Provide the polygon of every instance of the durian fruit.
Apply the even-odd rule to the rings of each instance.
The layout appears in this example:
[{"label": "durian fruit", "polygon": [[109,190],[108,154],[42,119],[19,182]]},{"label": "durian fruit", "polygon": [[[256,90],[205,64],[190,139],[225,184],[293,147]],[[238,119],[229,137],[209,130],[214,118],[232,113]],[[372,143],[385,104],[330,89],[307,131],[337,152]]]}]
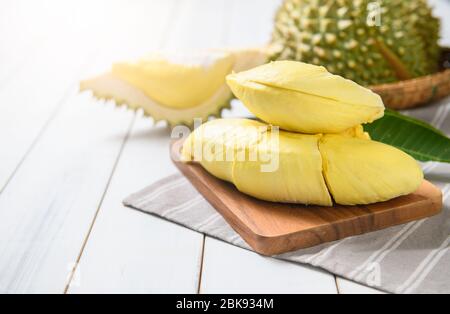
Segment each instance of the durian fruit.
[{"label": "durian fruit", "polygon": [[152,54],[135,62],[122,62],[114,64],[110,72],[81,82],[80,91],[91,90],[96,98],[115,101],[119,105],[123,104],[132,109],[143,109],[144,113],[152,117],[157,121],[166,120],[171,126],[179,124],[192,125],[195,118],[206,120],[211,116],[220,116],[222,110],[229,107],[232,94],[225,81],[225,77],[230,73],[246,70],[266,62],[268,57],[267,52],[263,49],[250,49],[232,50],[228,49],[204,51],[187,55],[169,54]]},{"label": "durian fruit", "polygon": [[[266,201],[332,206],[333,202],[343,205],[367,204],[384,201],[416,191],[422,182],[423,174],[417,162],[408,155],[397,149],[369,139],[359,126],[340,134],[314,135],[277,131],[272,127],[257,121],[242,119],[221,119],[208,122],[195,130],[184,143],[182,153],[186,162],[190,161],[199,162],[210,174],[233,183],[241,192]],[[194,150],[210,157],[194,156]],[[231,152],[226,160],[225,152]]]},{"label": "durian fruit", "polygon": [[233,92],[253,114],[264,121],[289,131],[314,134],[319,133],[339,133],[360,124],[369,123],[383,116],[385,107],[380,96],[365,88],[351,81],[330,73],[323,67],[292,61],[275,61],[244,72],[231,74],[227,77],[227,81]]},{"label": "durian fruit", "polygon": [[320,139],[319,148],[322,155],[325,178],[330,191],[336,203],[345,205],[366,204],[387,200],[416,191],[419,187],[423,180],[423,173],[417,161],[405,153],[391,146],[375,141],[327,134]]},{"label": "durian fruit", "polygon": [[[196,129],[184,143],[182,153],[185,161],[194,160],[202,165],[209,173],[221,179],[231,182],[242,192],[263,200],[278,202],[313,204],[328,206],[332,206],[332,201],[327,189],[322,173],[322,162],[318,147],[319,136],[298,134],[285,132],[273,133],[270,127],[260,122],[246,119],[217,119],[209,122]],[[207,158],[210,149],[214,149],[214,158]],[[203,155],[195,156],[191,153],[196,150],[200,150]],[[263,171],[264,164],[267,168],[267,172]]]},{"label": "durian fruit", "polygon": [[426,0],[284,0],[276,16],[272,40],[272,60],[295,60],[325,66],[329,71],[366,86],[387,83],[416,77],[435,72],[438,68],[440,49],[438,45],[440,26],[439,20],[432,15],[432,11]]},{"label": "durian fruit", "polygon": [[217,177],[223,180],[232,181],[232,173],[233,161],[238,154],[246,154],[245,148],[257,144],[268,130],[267,125],[258,121],[247,119],[218,119],[210,123],[203,124],[195,130],[196,136],[190,136],[183,145],[182,158],[185,161],[201,161],[204,168],[213,173]]}]

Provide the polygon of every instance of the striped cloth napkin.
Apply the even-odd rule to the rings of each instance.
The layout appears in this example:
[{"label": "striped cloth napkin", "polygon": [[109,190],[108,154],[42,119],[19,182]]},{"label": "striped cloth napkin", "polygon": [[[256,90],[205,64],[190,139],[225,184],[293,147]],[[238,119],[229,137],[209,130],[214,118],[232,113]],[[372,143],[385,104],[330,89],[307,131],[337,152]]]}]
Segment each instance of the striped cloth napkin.
[{"label": "striped cloth napkin", "polygon": [[[319,267],[339,276],[388,292],[401,294],[420,293],[450,293],[450,165],[432,162],[422,164],[427,178],[443,190],[445,206],[443,212],[438,216],[375,232],[342,240],[312,248],[275,256],[275,258]],[[246,249],[252,250],[241,238],[183,176],[177,174],[166,178],[127,198],[124,204],[135,209],[161,217],[200,232]],[[429,122],[446,133],[450,134],[450,99],[447,99],[433,106],[404,113],[417,117]]]}]

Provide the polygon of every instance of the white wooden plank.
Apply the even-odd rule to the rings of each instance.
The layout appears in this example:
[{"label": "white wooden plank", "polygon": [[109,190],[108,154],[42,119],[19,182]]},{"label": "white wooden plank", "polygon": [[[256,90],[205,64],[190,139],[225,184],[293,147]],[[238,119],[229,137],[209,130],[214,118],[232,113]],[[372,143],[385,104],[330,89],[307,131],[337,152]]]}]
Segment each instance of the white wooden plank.
[{"label": "white wooden plank", "polygon": [[[94,106],[95,101],[88,95],[78,95],[78,82],[83,75],[72,76],[73,83],[66,101],[62,101],[62,108],[47,127],[39,140],[8,185],[0,196],[0,256],[0,291],[9,293],[20,292],[63,292],[72,269],[87,236],[132,120],[134,113],[107,106]],[[110,22],[102,32],[95,33],[95,29],[85,29],[97,35],[103,34],[103,39],[97,41],[99,46],[91,47],[100,51],[97,61],[93,60],[90,66],[97,71],[102,60],[110,58],[112,53],[123,44],[133,46],[134,40],[118,42],[117,39],[127,39],[131,30],[112,22],[122,18],[126,25],[136,26],[135,18],[143,22],[139,24],[141,31],[152,26],[155,32],[161,31],[161,27],[168,15],[162,9],[152,15],[144,9],[152,11],[160,6],[166,7],[167,2],[135,2],[141,7],[131,6],[123,1],[110,1]],[[47,87],[48,81],[38,79],[36,90]],[[57,93],[63,86],[52,80],[50,84]],[[60,67],[70,66],[73,60],[69,58],[65,63],[61,62]],[[100,6],[91,13],[101,15],[104,9]],[[82,33],[78,35],[92,36]],[[23,132],[30,131],[25,128]]]},{"label": "white wooden plank", "polygon": [[222,47],[224,43],[224,39],[226,27],[230,21],[227,21],[227,6],[229,5],[227,0],[212,0],[208,1],[198,0],[185,0],[179,1],[180,5],[178,9],[182,11],[170,32],[171,37],[164,44],[164,50],[175,51],[182,49],[188,52],[194,50]]},{"label": "white wooden plank", "polygon": [[[152,128],[150,121],[145,118],[139,118],[125,147],[112,181],[80,260],[69,293],[86,293],[97,292],[116,293],[121,292],[132,293],[197,293],[203,240],[202,235],[168,222],[124,208],[121,203],[124,197],[165,176],[177,172],[169,157],[168,150],[170,139],[170,132],[165,128],[160,127]],[[181,1],[169,33],[163,35],[170,36],[163,44],[165,49],[196,49],[214,46],[221,42],[221,37],[216,35],[222,33],[223,21],[216,18],[215,11],[223,9],[226,0],[200,1]]]},{"label": "white wooden plank", "polygon": [[379,290],[374,289],[354,282],[337,276],[336,281],[339,293],[342,294],[385,294],[385,293]]},{"label": "white wooden plank", "polygon": [[30,154],[0,197],[0,250],[2,258],[0,260],[0,291],[4,293],[18,293],[33,292],[55,293],[62,292],[71,266],[75,262],[108,180],[131,120],[132,114],[108,108],[92,107],[90,97],[75,97],[76,89],[73,89],[71,100],[65,104],[60,113],[46,131],[43,137]]},{"label": "white wooden plank", "polygon": [[46,23],[42,23],[41,17],[48,18],[49,6],[50,2],[56,3],[56,0],[34,1],[32,2],[24,0],[5,0],[0,3],[1,8],[0,13],[0,69],[0,86],[19,68],[36,52],[36,46],[44,40],[49,31],[48,27],[54,25],[53,21],[47,19]]},{"label": "white wooden plank", "polygon": [[[0,135],[0,142],[5,149],[0,151],[0,193],[52,115],[64,100],[67,95],[70,86],[76,83],[80,72],[88,57],[95,49],[94,43],[101,44],[102,40],[101,34],[106,34],[100,26],[107,22],[107,16],[101,14],[103,1],[97,1],[91,4],[84,0],[76,3],[78,9],[72,8],[76,5],[60,5],[43,12],[40,22],[35,27],[42,30],[48,30],[45,34],[48,40],[33,53],[29,57],[15,74],[0,87],[0,123],[2,131]],[[59,16],[58,23],[54,24],[53,16]],[[39,27],[40,23],[46,26]],[[9,30],[14,33],[14,28]]]},{"label": "white wooden plank", "polygon": [[176,171],[167,155],[169,140],[169,132],[164,126],[153,127],[148,119],[139,119],[128,141],[113,179],[96,221],[69,291],[71,293],[193,293],[197,291],[202,239],[202,235],[161,219],[131,210],[123,207],[122,200],[128,195],[144,187],[158,178],[171,174]]},{"label": "white wooden plank", "polygon": [[229,44],[239,47],[256,46],[263,46],[269,43],[273,28],[273,18],[274,20],[276,10],[282,1],[280,0],[246,0],[242,1],[233,1],[233,5],[230,5],[233,9],[230,26],[230,33]]},{"label": "white wooden plank", "polygon": [[[59,50],[68,44],[75,53],[79,53],[90,45],[81,45],[85,40],[96,33],[107,15],[98,14],[100,8],[107,2],[103,0],[89,1],[85,0],[65,2],[54,0],[31,1],[25,0],[7,0],[1,2],[0,21],[0,69],[0,87],[4,85],[6,79],[17,73],[19,69],[27,68],[36,64],[46,63],[51,64],[49,57],[59,54],[69,60],[71,56],[63,54],[64,50]],[[47,45],[51,45],[52,51],[47,49],[46,54],[41,54]],[[35,56],[40,53],[40,57]]]},{"label": "white wooden plank", "polygon": [[307,267],[270,258],[261,256],[257,254],[208,237],[205,244],[205,252],[200,293],[234,293],[238,294],[243,293],[290,293],[309,294],[311,293],[336,294],[336,285],[333,277],[327,273]]}]

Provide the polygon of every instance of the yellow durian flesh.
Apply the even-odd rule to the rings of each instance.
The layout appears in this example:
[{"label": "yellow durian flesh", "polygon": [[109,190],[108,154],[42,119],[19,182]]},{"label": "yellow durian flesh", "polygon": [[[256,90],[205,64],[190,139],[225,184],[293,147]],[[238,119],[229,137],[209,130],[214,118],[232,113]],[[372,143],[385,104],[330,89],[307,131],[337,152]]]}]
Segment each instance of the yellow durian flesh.
[{"label": "yellow durian flesh", "polygon": [[[318,147],[318,141],[321,135],[312,135],[298,134],[281,131],[275,134],[268,125],[257,121],[245,119],[221,119],[208,122],[195,130],[184,143],[182,153],[183,160],[194,160],[201,164],[209,173],[221,179],[231,182],[242,192],[260,199],[277,202],[313,204],[328,206],[332,206],[332,201],[327,189],[322,173],[322,162]],[[195,158],[195,149],[203,145],[201,158]],[[225,152],[231,152],[233,157],[231,161],[224,160]],[[214,147],[213,159],[205,157],[205,152],[209,152]]]},{"label": "yellow durian flesh", "polygon": [[244,72],[230,74],[227,78],[227,82],[236,97],[240,99],[253,114],[268,123],[277,125],[286,130],[290,131],[313,134],[320,133],[340,133],[354,126],[371,122],[383,116],[384,112],[384,106],[381,97],[353,82],[327,72],[325,68],[293,61],[279,61],[266,64]]},{"label": "yellow durian flesh", "polygon": [[362,125],[358,125],[343,132],[339,133],[340,135],[349,137],[353,138],[357,138],[369,140],[371,139],[369,133],[365,132],[365,131]]},{"label": "yellow durian flesh", "polygon": [[393,198],[415,192],[423,182],[423,173],[417,162],[407,154],[391,146],[379,142],[337,135],[324,135],[319,142],[319,147],[323,160],[325,178],[329,189],[336,203],[343,205],[369,204],[389,200]]},{"label": "yellow durian flesh", "polygon": [[225,77],[232,71],[235,60],[234,54],[222,51],[210,51],[212,52],[189,56],[185,55],[177,56],[154,54],[135,62],[123,62],[114,64],[112,68],[112,74],[141,90],[151,99],[165,106],[172,108],[191,108],[199,105],[211,98],[225,83]]},{"label": "yellow durian flesh", "polygon": [[[272,144],[273,139],[270,135],[263,141],[249,148],[250,151],[254,151],[266,156],[271,156],[271,163],[275,168],[275,163],[273,158],[278,158],[278,166],[276,170],[272,172],[263,172],[261,166],[261,161],[235,161],[233,171],[233,181],[239,191],[259,199],[276,202],[311,204],[326,206],[332,206],[332,200],[326,186],[322,173],[322,161],[320,153],[318,149],[318,141],[321,135],[307,135],[280,131],[279,136],[279,141],[278,148],[274,148]],[[267,167],[269,171],[271,167]]]},{"label": "yellow durian flesh", "polygon": [[[98,99],[114,101],[118,105],[124,105],[133,110],[142,109],[146,116],[151,116],[155,121],[166,120],[170,126],[182,124],[192,126],[195,118],[206,121],[211,117],[219,117],[224,109],[229,107],[233,95],[225,80],[226,75],[233,71],[237,72],[244,71],[267,62],[268,56],[266,49],[256,48],[245,48],[241,49],[222,49],[202,51],[179,56],[175,61],[167,57],[168,53],[158,54],[145,58],[143,62],[122,62],[114,65],[112,71],[80,82],[80,91],[92,91],[93,95]],[[199,64],[210,64],[205,67],[209,76],[214,76],[211,80],[202,74],[199,78],[195,79],[202,71]],[[156,67],[150,70],[151,75],[139,68],[141,63],[147,68]],[[221,86],[213,92],[213,96],[208,96],[216,87],[219,81],[222,82]],[[233,59],[232,69],[229,69],[229,63]]]},{"label": "yellow durian flesh", "polygon": [[198,161],[209,172],[220,179],[232,182],[233,178],[232,170],[234,160],[242,154],[246,154],[245,148],[256,145],[268,128],[266,124],[254,120],[246,119],[216,119],[202,125],[195,130],[186,140],[183,146],[181,154],[184,161]]},{"label": "yellow durian flesh", "polygon": [[[219,178],[233,183],[241,192],[266,201],[332,206],[332,198],[337,204],[346,205],[369,204],[387,200],[416,191],[422,182],[423,174],[418,164],[412,157],[393,147],[371,140],[361,126],[351,128],[340,134],[314,135],[302,134],[280,131],[278,140],[273,136],[275,129],[257,121],[244,119],[222,119],[208,122],[193,132],[185,142],[182,150],[186,160],[194,160],[192,145],[196,140],[210,148],[215,147],[211,159],[201,158],[197,161],[210,173]],[[274,156],[278,156],[278,167],[275,171],[264,172],[262,166],[272,163]],[[214,159],[218,156],[225,156],[224,151],[231,151],[234,159],[230,161]],[[244,159],[235,158],[243,152]],[[258,160],[252,160],[250,156],[258,156]],[[206,127],[215,127],[208,131]]]}]

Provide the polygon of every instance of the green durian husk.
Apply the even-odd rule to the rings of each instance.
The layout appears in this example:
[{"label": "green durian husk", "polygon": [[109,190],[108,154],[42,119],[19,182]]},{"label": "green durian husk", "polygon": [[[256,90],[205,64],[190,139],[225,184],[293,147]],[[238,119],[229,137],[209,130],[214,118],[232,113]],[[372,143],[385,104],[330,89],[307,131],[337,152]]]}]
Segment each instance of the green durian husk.
[{"label": "green durian husk", "polygon": [[[432,10],[426,0],[380,0],[376,2],[372,0],[285,0],[276,15],[271,47],[271,59],[276,60],[295,60],[325,66],[331,72],[345,77],[365,86],[383,84],[426,75],[437,71],[440,52],[439,39],[440,21],[432,15]],[[376,16],[370,7],[370,3],[380,3],[380,25],[375,25],[368,23],[368,17]],[[375,18],[369,20],[377,22]]]}]

